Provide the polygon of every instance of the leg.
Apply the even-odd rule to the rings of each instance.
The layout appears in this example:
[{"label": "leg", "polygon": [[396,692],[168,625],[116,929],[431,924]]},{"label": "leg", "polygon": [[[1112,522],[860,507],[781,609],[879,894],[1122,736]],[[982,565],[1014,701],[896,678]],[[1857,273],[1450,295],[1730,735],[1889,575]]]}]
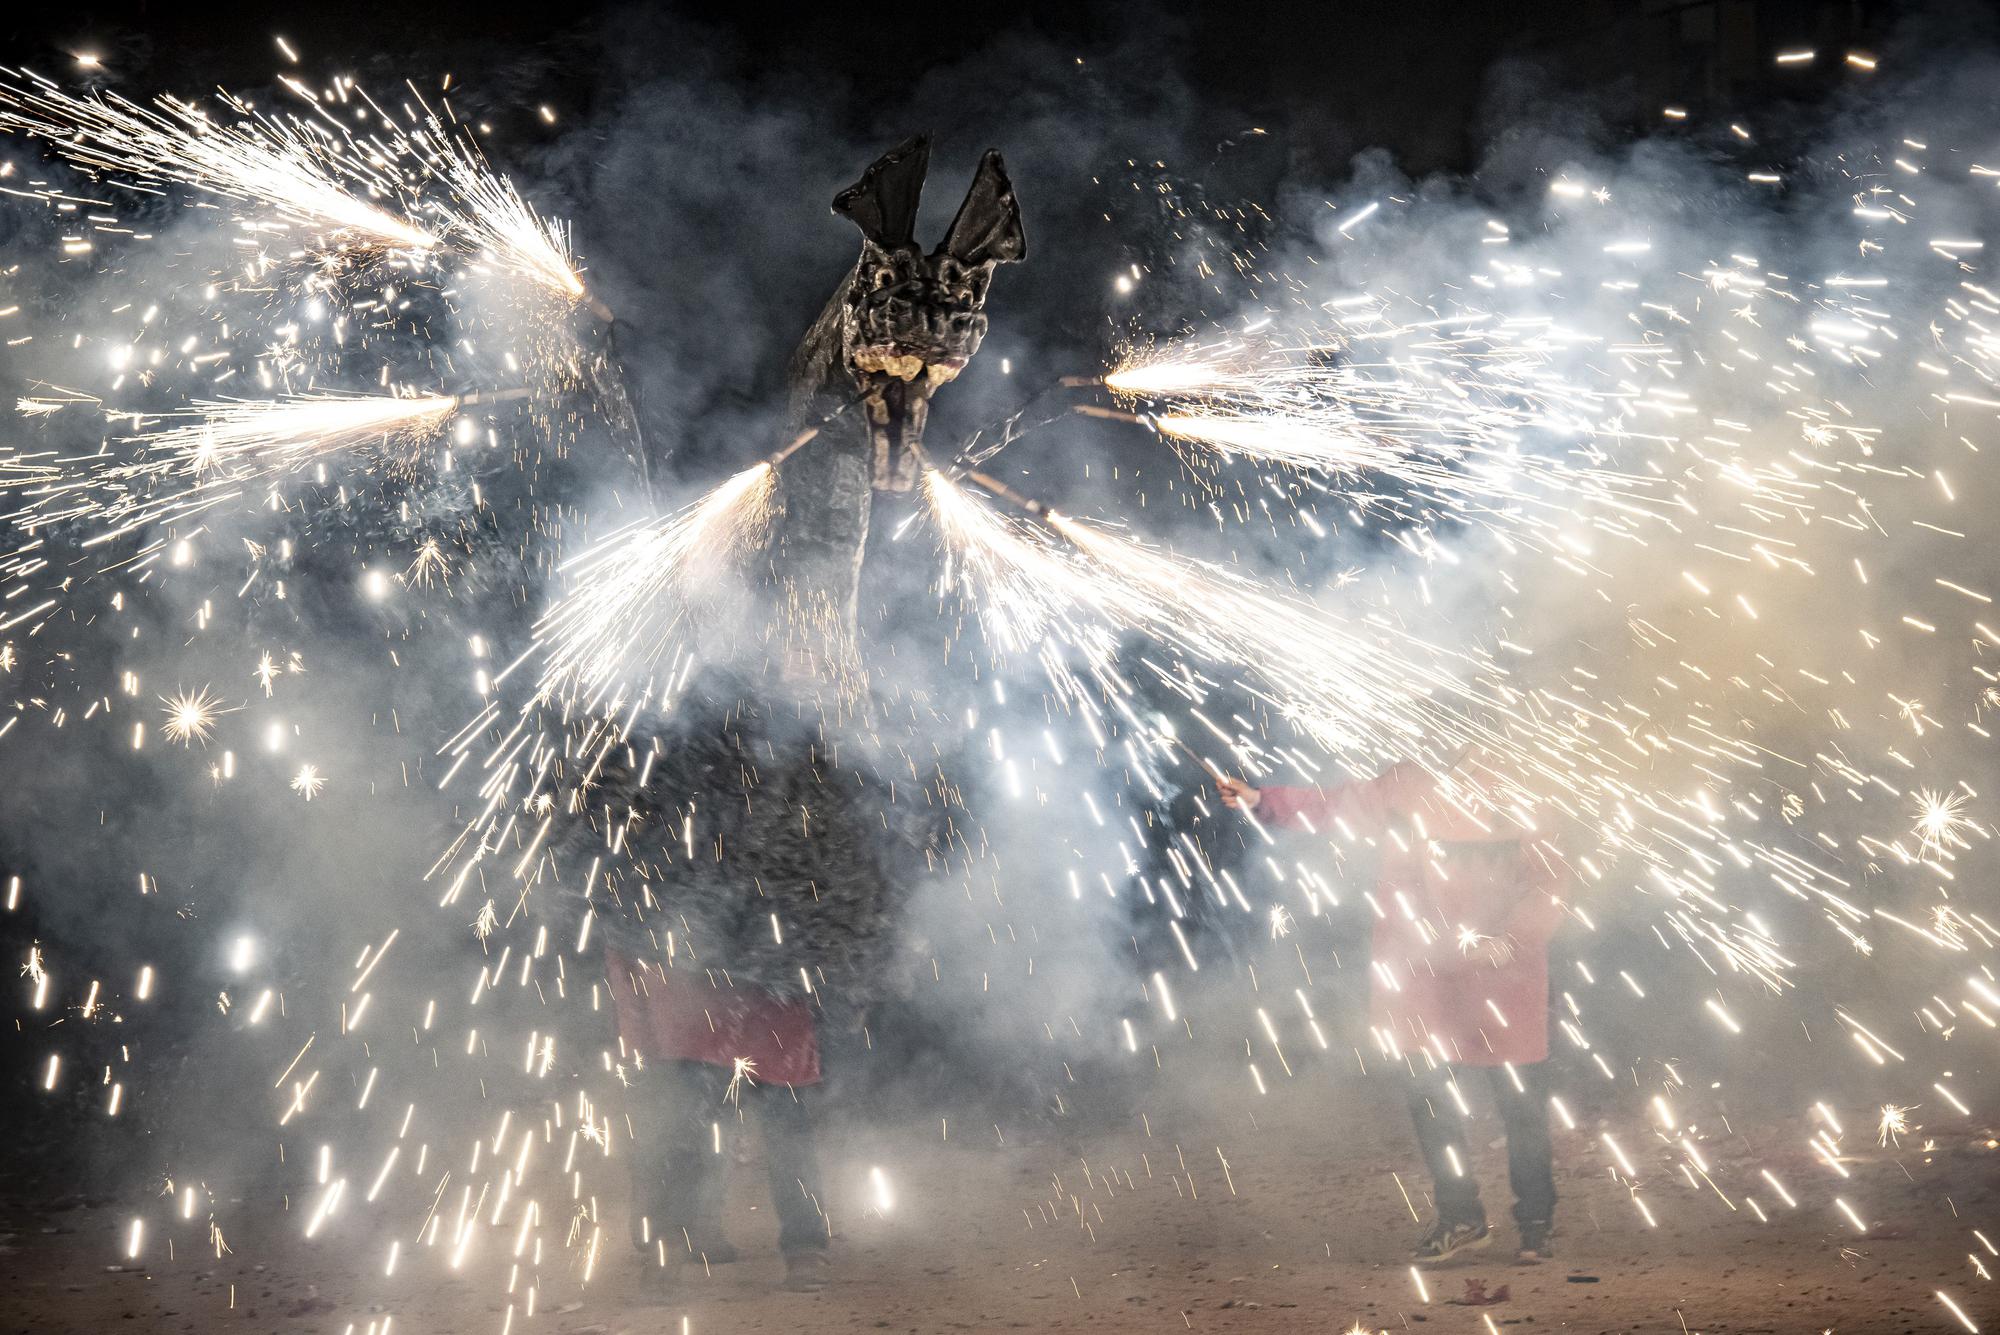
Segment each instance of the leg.
[{"label": "leg", "polygon": [[644,1255],[653,1255],[660,1227],[670,1208],[666,1185],[674,1146],[669,1131],[670,1102],[663,1070],[650,1066],[633,1076],[628,1105],[637,1136],[630,1153],[631,1183],[630,1235],[633,1246]]},{"label": "leg", "polygon": [[1467,1148],[1466,1120],[1447,1088],[1454,1076],[1454,1067],[1435,1067],[1416,1076],[1408,1086],[1408,1101],[1419,1146],[1432,1181],[1438,1218],[1447,1223],[1484,1223],[1484,1213]]},{"label": "leg", "polygon": [[697,1062],[664,1061],[649,1070],[648,1124],[640,1128],[641,1153],[635,1155],[634,1241],[651,1255],[660,1255],[662,1241],[668,1259],[700,1251],[707,1238],[717,1237],[722,1165],[711,1144],[709,1125],[719,1113],[723,1078],[716,1069]]},{"label": "leg", "polygon": [[760,1088],[756,1094],[773,1203],[780,1221],[780,1248],[787,1254],[809,1251],[823,1252],[828,1246],[828,1227],[822,1203],[823,1183],[817,1153],[812,1103],[816,1088],[777,1085]]},{"label": "leg", "polygon": [[1519,1225],[1551,1224],[1556,1201],[1549,1122],[1549,1087],[1546,1061],[1515,1066],[1521,1086],[1519,1090],[1504,1068],[1490,1070],[1495,1097],[1505,1126],[1511,1190],[1515,1196],[1514,1217]]}]

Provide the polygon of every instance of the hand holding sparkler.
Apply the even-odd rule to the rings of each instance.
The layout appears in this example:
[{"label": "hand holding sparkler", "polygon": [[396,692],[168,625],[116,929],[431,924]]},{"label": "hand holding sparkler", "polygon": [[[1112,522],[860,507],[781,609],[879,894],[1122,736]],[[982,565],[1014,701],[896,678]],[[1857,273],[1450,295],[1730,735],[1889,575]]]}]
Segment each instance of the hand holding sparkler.
[{"label": "hand holding sparkler", "polygon": [[1217,774],[1215,782],[1224,806],[1233,810],[1253,811],[1261,801],[1261,790],[1242,780]]}]

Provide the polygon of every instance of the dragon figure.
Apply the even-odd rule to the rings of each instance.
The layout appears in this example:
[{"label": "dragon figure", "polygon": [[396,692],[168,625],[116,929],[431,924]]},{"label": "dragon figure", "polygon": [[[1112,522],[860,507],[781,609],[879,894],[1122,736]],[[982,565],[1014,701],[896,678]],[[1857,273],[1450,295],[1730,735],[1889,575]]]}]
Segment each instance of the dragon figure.
[{"label": "dragon figure", "polygon": [[819,429],[816,439],[781,468],[768,558],[779,596],[812,633],[850,641],[857,625],[860,569],[875,491],[910,491],[922,472],[922,443],[931,394],[957,376],[979,347],[988,326],[984,305],[995,267],[1023,259],[1027,250],[1017,202],[999,152],[988,150],[941,245],[925,254],[913,237],[930,151],[929,137],[917,135],[884,155],[833,200],[832,211],[854,223],[863,237],[860,256],[792,357],[788,435]]},{"label": "dragon figure", "polygon": [[604,937],[624,960],[715,970],[740,1005],[749,993],[793,1002],[821,993],[846,1005],[860,1005],[878,980],[877,958],[897,906],[923,876],[940,874],[947,859],[945,825],[954,790],[909,733],[913,711],[886,709],[879,689],[845,676],[831,692],[802,659],[838,662],[856,634],[859,574],[875,490],[909,490],[918,480],[929,395],[965,367],[987,331],[983,306],[994,269],[1026,252],[1018,209],[998,152],[988,152],[942,244],[926,255],[912,239],[930,143],[918,136],[883,156],[832,204],[863,233],[860,258],[804,339],[792,363],[791,433],[814,436],[778,467],[768,558],[781,625],[804,613],[805,653],[772,656],[727,635],[673,702],[592,766],[570,807],[579,817],[551,844],[564,868],[563,889],[605,920]]}]

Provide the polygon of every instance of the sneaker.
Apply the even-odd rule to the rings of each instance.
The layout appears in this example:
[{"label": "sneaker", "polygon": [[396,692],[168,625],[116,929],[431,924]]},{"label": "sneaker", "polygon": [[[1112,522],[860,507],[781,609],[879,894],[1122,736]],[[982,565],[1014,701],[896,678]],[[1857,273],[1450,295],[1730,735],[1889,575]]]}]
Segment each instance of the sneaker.
[{"label": "sneaker", "polygon": [[788,1291],[803,1293],[818,1293],[826,1287],[831,1261],[824,1250],[809,1250],[789,1253],[785,1256],[786,1276],[783,1287]]},{"label": "sneaker", "polygon": [[1553,1224],[1549,1221],[1529,1221],[1519,1224],[1519,1244],[1516,1255],[1517,1263],[1526,1265],[1537,1264],[1553,1259],[1553,1251],[1551,1243]]},{"label": "sneaker", "polygon": [[1482,1248],[1490,1243],[1490,1230],[1485,1220],[1467,1221],[1449,1221],[1440,1218],[1419,1241],[1413,1253],[1413,1259],[1420,1261],[1441,1261],[1461,1251]]},{"label": "sneaker", "polygon": [[739,1261],[741,1253],[734,1244],[723,1238],[718,1238],[713,1241],[697,1244],[695,1258],[711,1266],[728,1265]]}]

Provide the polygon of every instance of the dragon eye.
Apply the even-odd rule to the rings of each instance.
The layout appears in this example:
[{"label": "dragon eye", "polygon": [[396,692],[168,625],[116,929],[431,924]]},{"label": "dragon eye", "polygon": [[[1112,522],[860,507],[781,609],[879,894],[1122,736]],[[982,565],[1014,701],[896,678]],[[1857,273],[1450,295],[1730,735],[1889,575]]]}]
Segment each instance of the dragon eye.
[{"label": "dragon eye", "polygon": [[873,276],[873,289],[878,290],[885,288],[895,281],[896,276],[894,268],[885,266],[875,269]]}]

